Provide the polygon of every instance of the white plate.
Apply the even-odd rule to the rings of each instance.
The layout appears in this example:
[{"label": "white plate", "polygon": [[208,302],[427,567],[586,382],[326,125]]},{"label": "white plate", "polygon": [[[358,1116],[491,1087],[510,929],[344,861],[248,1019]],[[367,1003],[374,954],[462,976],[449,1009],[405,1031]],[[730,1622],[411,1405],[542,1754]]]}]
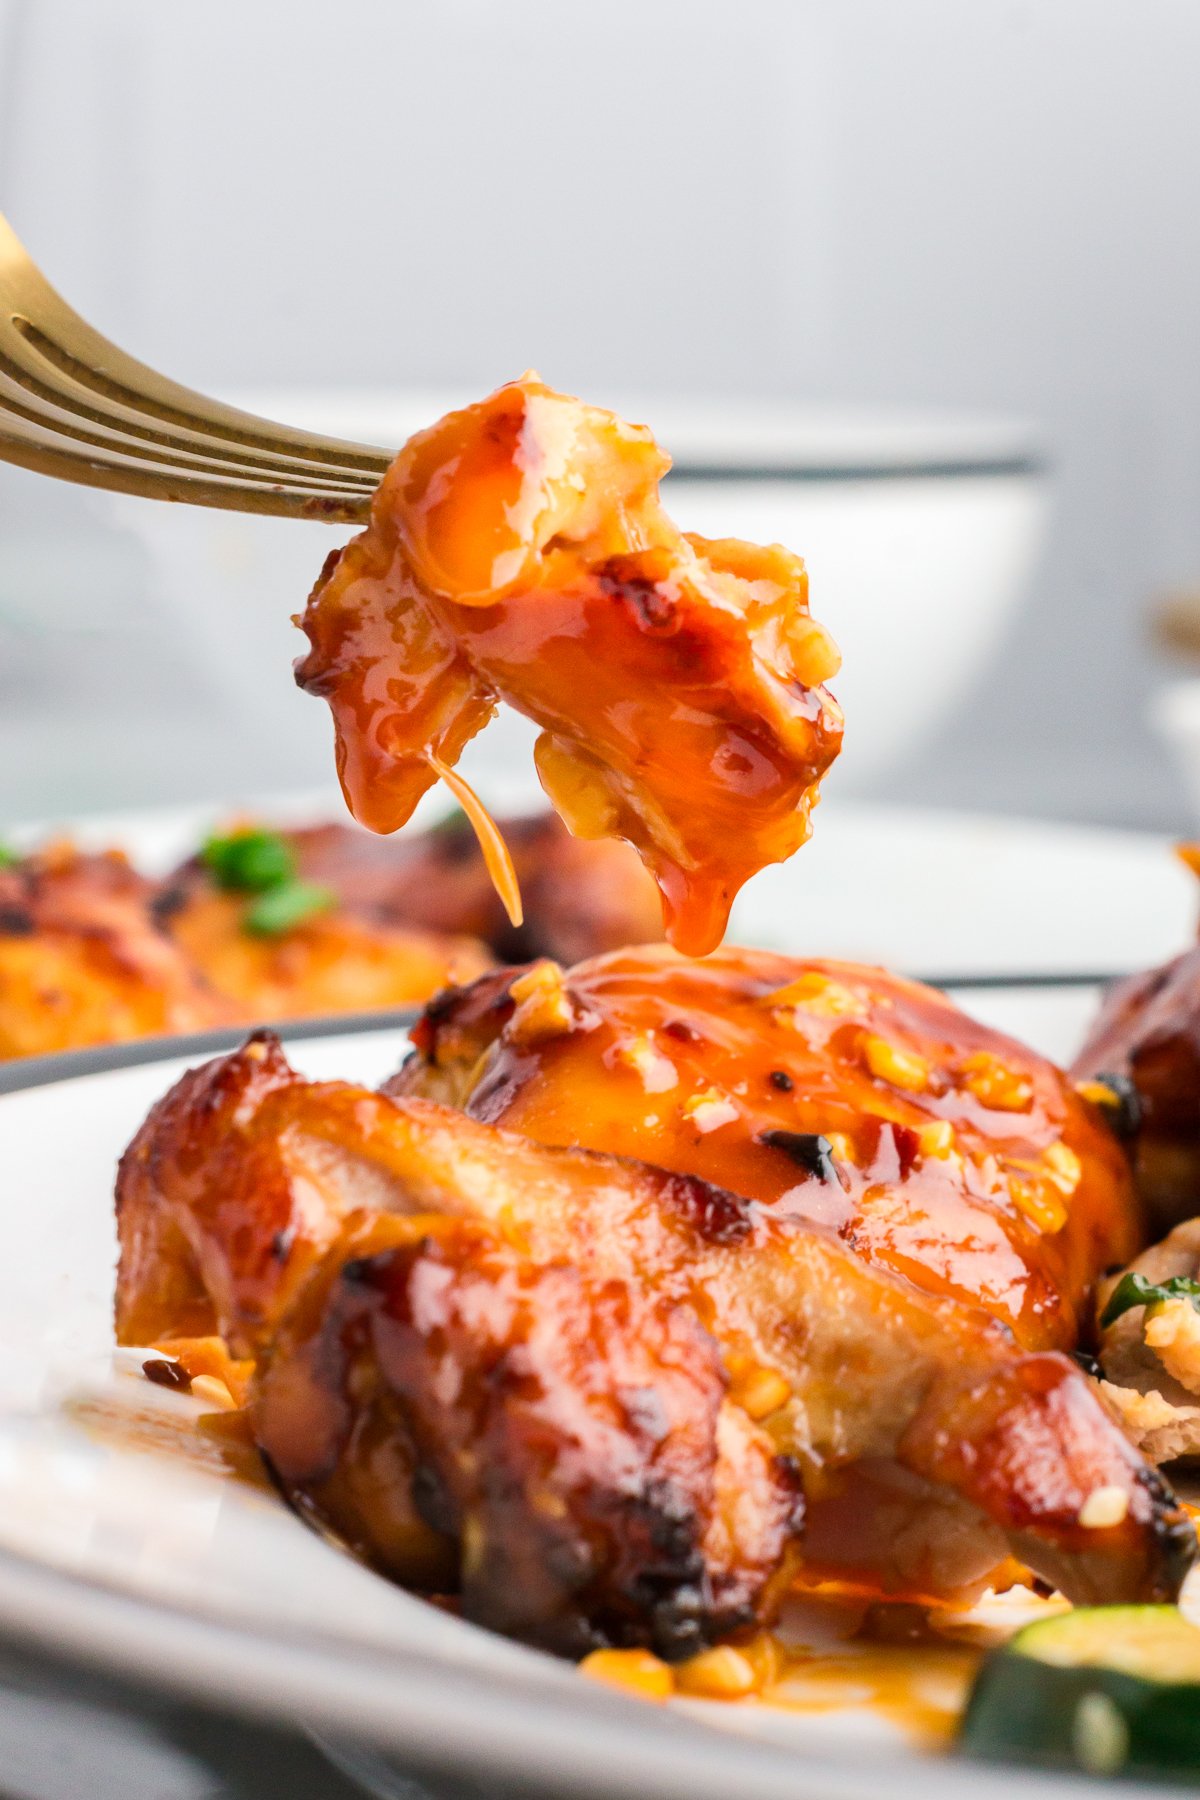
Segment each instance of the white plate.
[{"label": "white plate", "polygon": [[[152,1103],[184,1065],[164,1061],[38,1085],[0,1098],[7,1248],[0,1266],[0,1630],[35,1637],[105,1666],[258,1714],[373,1743],[423,1767],[519,1780],[523,1787],[667,1800],[866,1799],[881,1794],[993,1798],[1014,1791],[1049,1792],[1059,1784],[954,1764],[922,1753],[878,1715],[852,1708],[815,1716],[755,1706],[679,1705],[658,1709],[600,1689],[566,1666],[446,1616],[366,1571],[308,1531],[272,1493],[196,1464],[195,1401],[149,1386],[129,1353],[113,1353],[110,1322],[115,1243],[111,1201],[114,1161]],[[306,1074],[377,1081],[394,1067],[404,1045],[403,1033],[372,1031],[349,1037],[295,1039],[290,1054]],[[1070,1035],[1094,996],[1001,991],[966,998],[1001,1022],[1045,1039]]]}]

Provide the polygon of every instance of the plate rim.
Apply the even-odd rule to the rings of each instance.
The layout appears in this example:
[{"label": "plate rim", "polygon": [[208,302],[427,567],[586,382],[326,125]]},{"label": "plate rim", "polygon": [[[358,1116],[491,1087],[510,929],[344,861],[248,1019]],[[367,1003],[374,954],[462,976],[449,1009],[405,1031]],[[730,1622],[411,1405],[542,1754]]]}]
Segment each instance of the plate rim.
[{"label": "plate rim", "polygon": [[[425,1654],[360,1646],[313,1628],[276,1630],[143,1596],[0,1549],[0,1630],[6,1638],[31,1641],[167,1691],[255,1718],[354,1740],[402,1756],[419,1770],[520,1781],[545,1794],[570,1792],[631,1800],[727,1800],[731,1790],[749,1800],[878,1800],[884,1789],[892,1800],[1030,1800],[1065,1800],[1097,1790],[1077,1775],[928,1755],[894,1764],[884,1749],[864,1757],[830,1751],[824,1744],[802,1749],[711,1725],[691,1712],[649,1704],[584,1680],[547,1656],[539,1679],[503,1669],[482,1671],[432,1651]],[[1107,1788],[1132,1800],[1166,1800],[1195,1790],[1118,1781]]]},{"label": "plate rim", "polygon": [[[329,1014],[220,1027],[197,1033],[166,1034],[0,1061],[0,1096],[83,1076],[198,1055],[214,1055],[238,1049],[255,1031],[268,1031],[285,1042],[331,1038],[394,1030],[410,1031],[425,1009],[415,1006]],[[1066,971],[935,975],[919,974],[907,977],[953,997],[968,991],[999,993],[1014,991],[1067,992],[1093,988],[1102,990],[1128,977],[1126,971]]]}]

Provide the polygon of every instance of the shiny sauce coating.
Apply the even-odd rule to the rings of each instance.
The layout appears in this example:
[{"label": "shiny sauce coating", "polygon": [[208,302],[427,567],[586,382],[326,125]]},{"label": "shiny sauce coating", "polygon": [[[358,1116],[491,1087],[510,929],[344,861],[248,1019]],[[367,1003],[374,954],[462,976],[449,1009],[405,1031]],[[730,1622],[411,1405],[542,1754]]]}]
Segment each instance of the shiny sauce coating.
[{"label": "shiny sauce coating", "polygon": [[416,1031],[426,1067],[414,1062],[400,1079],[414,1091],[459,1079],[459,1098],[473,1115],[553,1144],[577,1144],[651,1162],[830,1227],[868,1262],[881,1264],[923,1290],[978,1304],[1010,1328],[1025,1349],[1073,1347],[1092,1285],[1100,1271],[1138,1241],[1139,1222],[1125,1159],[1099,1108],[1082,1101],[1054,1065],[967,1017],[939,992],[872,968],[729,949],[692,964],[657,946],[599,957],[560,976],[559,1001],[547,963],[524,977],[495,976],[433,1009]]},{"label": "shiny sauce coating", "polygon": [[819,782],[841,745],[841,714],[822,684],[839,667],[837,651],[807,608],[807,579],[802,562],[783,548],[684,536],[666,516],[656,490],[670,463],[647,429],[560,394],[528,375],[419,434],[402,449],[375,496],[369,527],[327,563],[302,622],[312,646],[295,671],[302,687],[329,700],[335,720],[339,777],[353,814],[376,832],[394,831],[504,700],[542,726],[534,755],[542,785],[575,836],[624,838],[636,847],[660,888],[667,936],[681,951],[701,955],[720,942],[735,893],[759,867],[788,858],[807,837]]}]

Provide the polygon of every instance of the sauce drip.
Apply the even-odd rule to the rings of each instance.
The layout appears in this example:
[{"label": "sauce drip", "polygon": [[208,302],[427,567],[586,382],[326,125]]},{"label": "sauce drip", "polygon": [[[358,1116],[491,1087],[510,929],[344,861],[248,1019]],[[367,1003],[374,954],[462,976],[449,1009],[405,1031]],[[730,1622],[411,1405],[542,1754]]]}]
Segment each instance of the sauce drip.
[{"label": "sauce drip", "polygon": [[657,488],[670,463],[647,429],[562,395],[528,375],[417,435],[401,450],[374,498],[369,528],[329,560],[302,619],[311,648],[295,670],[300,686],[329,700],[335,721],[339,778],[353,814],[372,830],[393,832],[505,700],[543,728],[534,753],[541,784],[576,837],[623,837],[636,848],[659,886],[667,935],[684,952],[701,955],[719,943],[738,888],[764,864],[785,860],[806,840],[821,778],[841,747],[841,714],[822,684],[840,664],[833,642],[808,613],[804,564],[783,548],[682,535],[661,507]]},{"label": "sauce drip", "polygon": [[428,758],[430,765],[456,798],[473,829],[491,881],[513,928],[520,928],[524,918],[522,899],[516,870],[504,836],[486,807],[466,780],[430,753]]}]

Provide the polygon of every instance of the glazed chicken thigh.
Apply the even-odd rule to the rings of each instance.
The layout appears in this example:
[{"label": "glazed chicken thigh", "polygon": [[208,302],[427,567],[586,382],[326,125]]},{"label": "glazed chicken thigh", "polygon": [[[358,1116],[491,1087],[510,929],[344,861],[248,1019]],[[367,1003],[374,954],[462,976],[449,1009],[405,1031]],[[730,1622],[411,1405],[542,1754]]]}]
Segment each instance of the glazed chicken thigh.
[{"label": "glazed chicken thigh", "polygon": [[1098,1267],[1134,1239],[1128,1176],[1105,1125],[1046,1063],[967,1020],[938,995],[872,971],[730,951],[697,966],[649,949],[561,972],[549,964],[487,977],[433,1005],[393,1093],[302,1081],[267,1037],[186,1076],[153,1112],[122,1161],[117,1335],[131,1345],[214,1331],[256,1365],[248,1417],[279,1484],[300,1509],[398,1580],[459,1595],[467,1616],[572,1655],[602,1643],[647,1644],[673,1659],[770,1617],[793,1580],[929,1601],[964,1598],[1014,1575],[1014,1556],[1079,1601],[1173,1596],[1194,1553],[1195,1535],[1167,1489],[1124,1439],[1086,1375],[1065,1354]]}]

